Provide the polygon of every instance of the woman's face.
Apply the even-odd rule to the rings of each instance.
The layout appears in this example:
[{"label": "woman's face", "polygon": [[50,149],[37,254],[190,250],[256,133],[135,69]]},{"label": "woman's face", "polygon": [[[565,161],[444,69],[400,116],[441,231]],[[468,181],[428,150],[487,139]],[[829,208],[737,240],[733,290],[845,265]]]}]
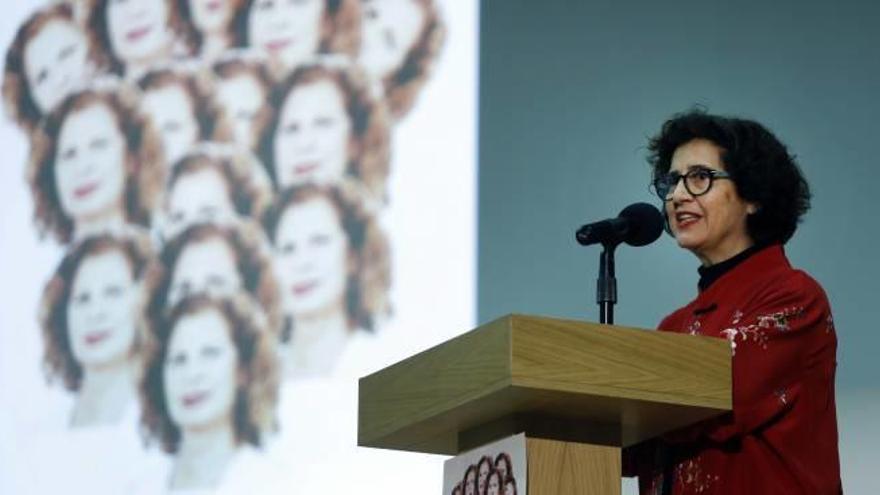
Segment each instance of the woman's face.
[{"label": "woman's face", "polygon": [[138,288],[132,277],[131,267],[125,255],[116,248],[98,254],[88,255],[82,260],[74,278],[67,308],[67,330],[74,359],[86,368],[97,368],[124,362],[130,356],[136,333],[135,328]]},{"label": "woman's face", "polygon": [[107,27],[113,51],[117,56],[125,62],[142,62],[163,54],[173,44],[173,35],[169,27],[169,13],[167,0],[108,0],[107,7]]},{"label": "woman's face", "polygon": [[199,138],[199,130],[195,115],[193,102],[186,90],[180,84],[173,84],[146,92],[142,99],[141,107],[151,118],[153,123],[161,138],[166,162],[170,167],[183,156]]},{"label": "woman's face", "polygon": [[73,88],[86,79],[90,69],[88,58],[88,42],[83,32],[73,23],[62,20],[54,20],[46,24],[25,46],[23,55],[27,82],[32,96],[39,109],[44,113],[51,111]]},{"label": "woman's face", "polygon": [[232,0],[188,0],[193,23],[197,29],[203,33],[216,33],[221,32],[227,28],[233,14],[233,9]]},{"label": "woman's face", "polygon": [[509,482],[504,485],[504,495],[516,495],[516,489],[514,484]]},{"label": "woman's face", "polygon": [[499,459],[498,459],[495,464],[496,469],[500,474],[502,479],[506,478],[507,474],[508,476],[507,469],[507,464],[504,459],[503,457]]},{"label": "woman's face", "polygon": [[491,469],[489,463],[485,462],[481,462],[478,468],[478,489],[480,493],[484,493],[487,479]]},{"label": "woman's face", "polygon": [[413,0],[362,0],[363,12],[361,27],[362,41],[359,57],[359,61],[371,76],[378,79],[384,78],[401,66],[406,55],[416,42],[425,22],[425,11]]},{"label": "woman's face", "polygon": [[182,231],[187,227],[197,223],[225,223],[235,217],[235,211],[230,198],[229,187],[222,175],[215,168],[205,168],[195,172],[181,175],[168,192],[168,198],[166,214],[165,237],[170,238]]},{"label": "woman's face", "polygon": [[275,238],[275,258],[277,274],[283,285],[283,297],[288,310],[295,318],[333,311],[344,310],[344,297],[349,266],[349,240],[342,228],[337,211],[328,199],[320,197],[292,205],[283,213],[278,225]]},{"label": "woman's face", "polygon": [[260,110],[264,104],[266,96],[266,91],[254,76],[242,74],[236,76],[220,80],[217,85],[217,99],[224,105],[224,109],[233,126],[236,142],[252,150],[255,145],[255,122]]},{"label": "woman's face", "polygon": [[493,475],[488,478],[486,489],[486,495],[500,495],[501,489],[500,479],[498,475]]},{"label": "woman's face", "polygon": [[282,106],[274,138],[274,160],[278,182],[281,188],[311,182],[321,184],[333,183],[343,177],[347,168],[351,130],[351,123],[343,103],[343,98],[337,85],[329,80],[321,80],[292,90]]},{"label": "woman's face", "polygon": [[186,296],[198,294],[205,294],[211,296],[225,296],[232,295],[243,287],[241,276],[237,268],[233,251],[221,237],[210,237],[202,241],[191,243],[184,247],[178,258],[172,277],[167,304],[172,307]]},{"label": "woman's face", "polygon": [[476,472],[473,470],[469,470],[465,478],[465,483],[464,487],[465,495],[476,495],[476,489],[475,484]]},{"label": "woman's face", "polygon": [[[710,189],[706,194],[695,197],[688,193],[682,181],[675,187],[671,200],[666,202],[666,211],[671,229],[679,245],[693,252],[706,264],[714,264],[729,258],[752,245],[752,241],[746,230],[746,217],[755,207],[739,197],[733,181],[726,179],[714,181]],[[678,147],[673,154],[670,171],[684,175],[688,170],[697,167],[726,171],[721,159],[722,149],[710,141],[703,139],[695,139]]]},{"label": "woman's face", "polygon": [[321,38],[322,20],[326,0],[254,0],[248,14],[248,46],[264,49],[290,71],[306,59],[318,52]]},{"label": "woman's face", "polygon": [[114,115],[108,106],[101,102],[69,113],[62,125],[58,137],[54,167],[55,185],[63,211],[76,222],[97,219],[115,210],[122,210],[126,168],[126,143],[117,125]]},{"label": "woman's face", "polygon": [[172,421],[184,430],[196,431],[231,423],[236,392],[239,359],[238,352],[230,337],[229,323],[217,309],[209,308],[180,318],[171,332],[163,369],[163,378],[165,386],[165,398]]}]

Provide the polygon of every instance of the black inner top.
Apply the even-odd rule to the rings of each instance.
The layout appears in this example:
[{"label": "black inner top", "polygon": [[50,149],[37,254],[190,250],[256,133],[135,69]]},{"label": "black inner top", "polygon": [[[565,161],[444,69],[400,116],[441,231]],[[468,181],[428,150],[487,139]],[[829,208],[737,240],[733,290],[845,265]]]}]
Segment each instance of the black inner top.
[{"label": "black inner top", "polygon": [[764,244],[755,244],[736,255],[722,262],[709,266],[702,266],[697,269],[700,277],[698,285],[700,291],[704,291],[720,277],[734,268],[753,255],[768,246]]}]

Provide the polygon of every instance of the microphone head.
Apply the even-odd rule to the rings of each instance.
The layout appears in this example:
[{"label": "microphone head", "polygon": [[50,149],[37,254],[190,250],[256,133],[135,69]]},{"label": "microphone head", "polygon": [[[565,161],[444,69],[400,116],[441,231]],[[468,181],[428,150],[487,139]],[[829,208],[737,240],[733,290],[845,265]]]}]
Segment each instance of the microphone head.
[{"label": "microphone head", "polygon": [[629,226],[624,242],[632,246],[643,246],[651,243],[658,239],[663,231],[664,220],[662,215],[656,207],[647,203],[636,203],[626,207],[620,212],[619,217],[627,219]]}]

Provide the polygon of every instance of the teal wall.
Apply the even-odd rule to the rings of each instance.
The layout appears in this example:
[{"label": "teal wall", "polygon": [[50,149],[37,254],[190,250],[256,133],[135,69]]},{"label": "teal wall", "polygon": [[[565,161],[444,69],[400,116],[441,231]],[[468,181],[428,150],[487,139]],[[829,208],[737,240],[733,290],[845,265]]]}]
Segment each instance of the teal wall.
[{"label": "teal wall", "polygon": [[[481,15],[479,244],[479,322],[513,311],[598,320],[595,287],[599,248],[578,248],[572,233],[583,222],[610,217],[632,201],[656,202],[649,193],[644,144],[668,116],[700,103],[713,112],[737,114],[757,119],[772,128],[797,155],[814,192],[813,208],[787,248],[791,261],[817,278],[831,298],[840,339],[838,387],[877,390],[880,332],[877,325],[880,290],[878,195],[880,176],[876,161],[880,128],[880,3],[871,1],[818,2],[790,1],[694,2],[534,0],[483,0]],[[653,328],[662,316],[694,297],[697,260],[664,235],[659,242],[644,248],[621,247],[618,251],[619,298],[616,323]]]}]

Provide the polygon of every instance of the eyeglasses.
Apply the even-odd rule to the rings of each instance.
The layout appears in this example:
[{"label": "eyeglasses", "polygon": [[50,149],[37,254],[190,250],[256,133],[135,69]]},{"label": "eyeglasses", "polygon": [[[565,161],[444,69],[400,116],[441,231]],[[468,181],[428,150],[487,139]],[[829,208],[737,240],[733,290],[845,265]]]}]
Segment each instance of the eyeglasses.
[{"label": "eyeglasses", "polygon": [[668,201],[672,199],[672,195],[680,180],[684,177],[684,182],[685,188],[690,195],[695,197],[706,194],[712,187],[714,180],[719,179],[731,179],[730,174],[726,172],[702,167],[691,168],[685,175],[674,172],[655,178],[652,184],[655,192],[661,200]]}]

